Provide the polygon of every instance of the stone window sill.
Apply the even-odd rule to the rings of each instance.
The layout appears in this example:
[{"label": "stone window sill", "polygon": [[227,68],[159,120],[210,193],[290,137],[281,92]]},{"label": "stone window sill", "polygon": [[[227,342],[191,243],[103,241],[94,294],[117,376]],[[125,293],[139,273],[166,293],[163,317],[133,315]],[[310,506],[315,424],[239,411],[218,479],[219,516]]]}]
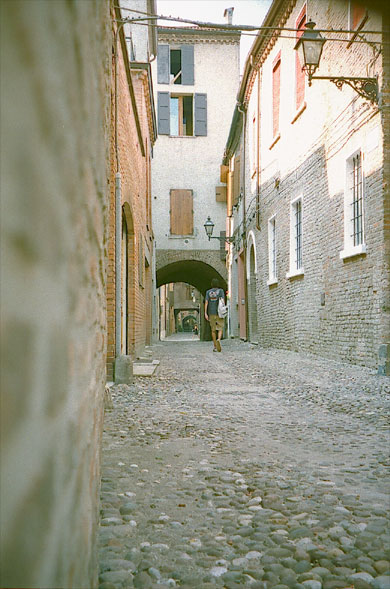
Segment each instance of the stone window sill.
[{"label": "stone window sill", "polygon": [[367,249],[366,244],[361,244],[357,246],[348,247],[340,252],[340,259],[344,260],[350,258],[361,255],[366,255],[367,251]]},{"label": "stone window sill", "polygon": [[276,278],[272,278],[267,281],[267,285],[270,286],[277,285],[278,283],[278,279]]},{"label": "stone window sill", "polygon": [[168,235],[167,237],[170,239],[195,239],[196,237],[196,236],[192,234],[193,235]]},{"label": "stone window sill", "polygon": [[307,105],[307,102],[306,104],[305,100],[296,112],[292,120],[291,119],[291,124],[294,124],[304,111],[306,109]]},{"label": "stone window sill", "polygon": [[274,138],[270,146],[269,145],[269,150],[271,150],[280,139],[281,138],[281,134],[279,132]]},{"label": "stone window sill", "polygon": [[301,277],[304,276],[304,271],[303,267],[299,269],[290,270],[290,271],[286,273],[286,278],[289,279],[297,277]]}]

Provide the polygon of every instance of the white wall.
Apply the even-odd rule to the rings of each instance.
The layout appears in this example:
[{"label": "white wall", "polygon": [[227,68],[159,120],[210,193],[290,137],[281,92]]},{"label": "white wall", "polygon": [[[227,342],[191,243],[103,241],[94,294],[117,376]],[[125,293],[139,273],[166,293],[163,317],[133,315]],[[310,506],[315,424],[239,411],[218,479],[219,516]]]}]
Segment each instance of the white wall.
[{"label": "white wall", "polygon": [[[194,44],[195,82],[193,86],[157,84],[157,63],[153,62],[153,74],[156,105],[158,91],[193,94],[194,93],[207,93],[207,137],[172,137],[160,135],[154,149],[154,158],[152,162],[152,196],[154,227],[157,249],[219,249],[219,240],[207,240],[203,226],[209,214],[215,223],[214,236],[225,230],[226,203],[218,203],[215,199],[215,186],[220,185],[219,171],[228,134],[239,80],[239,45],[207,43],[198,43],[190,37],[187,43]],[[172,189],[193,189],[194,234],[191,238],[170,237],[169,198]],[[167,44],[166,40],[158,42]]]}]

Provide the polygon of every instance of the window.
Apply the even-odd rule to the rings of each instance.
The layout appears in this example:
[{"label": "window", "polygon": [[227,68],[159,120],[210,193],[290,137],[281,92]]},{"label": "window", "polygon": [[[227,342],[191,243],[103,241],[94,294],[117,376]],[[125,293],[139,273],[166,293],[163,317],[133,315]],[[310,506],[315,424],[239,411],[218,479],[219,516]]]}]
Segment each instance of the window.
[{"label": "window", "polygon": [[157,78],[158,84],[194,85],[194,45],[173,46],[165,45],[158,45],[157,68]]},{"label": "window", "polygon": [[277,283],[276,255],[276,219],[274,215],[268,222],[268,247],[269,269],[269,278],[267,284],[270,285]]},{"label": "window", "polygon": [[170,194],[170,235],[193,235],[193,190],[175,189],[171,189]]},{"label": "window", "polygon": [[301,275],[304,273],[303,266],[303,236],[302,213],[302,198],[301,196],[291,202],[290,217],[290,268],[287,274],[288,278]]},{"label": "window", "polygon": [[366,7],[361,2],[351,1],[349,3],[349,28],[352,30],[357,31],[361,29],[367,20],[368,16]]},{"label": "window", "polygon": [[252,148],[251,153],[252,151],[252,160],[251,173],[252,179],[255,174],[256,174],[257,170],[257,123],[256,114],[254,114],[252,120],[252,130],[251,134]]},{"label": "window", "polygon": [[279,124],[280,102],[280,80],[281,58],[280,52],[274,61],[272,73],[272,110],[273,132],[273,138],[276,138],[279,134]]},{"label": "window", "polygon": [[158,110],[158,131],[160,135],[169,135],[173,137],[194,136],[207,136],[207,94],[202,94],[186,95],[172,94],[165,92],[158,92],[157,108]]},{"label": "window", "polygon": [[[295,53],[296,67],[296,74],[295,97],[295,107],[298,111],[302,106],[304,101],[305,95],[305,73],[302,68],[303,64],[301,64],[299,58],[297,50]],[[305,27],[306,19],[306,3],[300,13],[296,21],[297,35],[296,34],[297,42],[303,33]]]},{"label": "window", "polygon": [[362,169],[362,155],[360,149],[347,159],[346,166],[346,182],[344,204],[344,249],[340,254],[340,258],[344,258],[366,253],[366,247],[364,241],[364,181]]},{"label": "window", "polygon": [[170,100],[170,136],[193,136],[193,96],[175,96],[171,95]]}]

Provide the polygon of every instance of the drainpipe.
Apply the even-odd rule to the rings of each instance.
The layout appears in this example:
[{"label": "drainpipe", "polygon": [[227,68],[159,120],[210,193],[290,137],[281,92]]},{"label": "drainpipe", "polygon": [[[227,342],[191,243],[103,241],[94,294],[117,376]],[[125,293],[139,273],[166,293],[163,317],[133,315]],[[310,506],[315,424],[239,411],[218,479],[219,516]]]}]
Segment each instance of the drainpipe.
[{"label": "drainpipe", "polygon": [[115,114],[114,118],[115,132],[115,148],[116,162],[115,189],[115,357],[119,358],[121,354],[121,262],[121,185],[120,160],[118,142],[118,42],[119,32],[125,23],[119,23],[115,32],[114,38],[115,96]]},{"label": "drainpipe", "polygon": [[242,110],[239,106],[238,108],[239,112],[243,113],[243,156],[242,167],[243,181],[242,185],[243,189],[243,195],[242,199],[243,205],[243,230],[244,268],[245,278],[244,282],[245,304],[246,337],[247,341],[249,338],[249,319],[247,277],[247,258],[246,235],[246,182],[245,184],[246,176],[246,148],[247,126],[247,113],[246,109]]},{"label": "drainpipe", "polygon": [[262,69],[263,68],[259,67],[258,72],[258,81],[257,104],[257,159],[256,163],[257,169],[256,194],[256,225],[258,230],[260,230],[260,180],[261,182],[260,164],[261,160],[260,156],[261,138],[260,140],[261,124],[261,112],[260,105],[261,79]]}]

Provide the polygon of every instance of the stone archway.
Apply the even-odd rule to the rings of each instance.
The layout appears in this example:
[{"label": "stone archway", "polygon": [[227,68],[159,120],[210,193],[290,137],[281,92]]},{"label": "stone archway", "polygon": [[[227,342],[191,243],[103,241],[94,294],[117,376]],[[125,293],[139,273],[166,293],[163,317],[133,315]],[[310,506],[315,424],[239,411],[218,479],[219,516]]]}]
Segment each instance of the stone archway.
[{"label": "stone archway", "polygon": [[[205,291],[210,288],[212,279],[217,278],[221,287],[225,292],[227,288],[226,275],[226,267],[216,256],[216,262],[218,262],[218,269],[225,273],[223,276],[217,269],[205,261],[197,259],[180,256],[180,252],[169,252],[170,256],[162,257],[157,254],[157,261],[156,284],[157,288],[165,284],[181,282],[187,283],[194,287],[201,293],[200,326],[200,339],[209,341],[211,338],[209,323],[205,321],[203,312]],[[205,252],[205,258],[209,260],[210,256],[210,252]]]}]

